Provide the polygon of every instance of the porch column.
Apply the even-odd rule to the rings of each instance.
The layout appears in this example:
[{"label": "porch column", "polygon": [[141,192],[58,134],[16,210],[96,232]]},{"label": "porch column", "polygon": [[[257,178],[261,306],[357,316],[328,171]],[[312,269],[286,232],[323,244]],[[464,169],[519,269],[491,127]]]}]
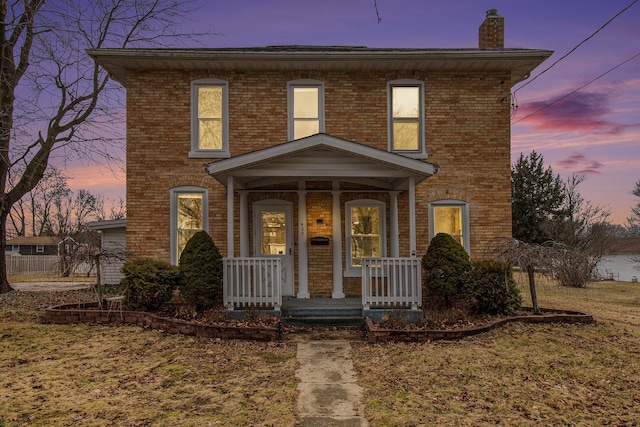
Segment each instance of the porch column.
[{"label": "porch column", "polygon": [[227,258],[234,258],[234,223],[233,219],[234,209],[234,186],[233,177],[229,176],[227,179]]},{"label": "porch column", "polygon": [[248,195],[247,191],[240,191],[240,257],[249,257],[249,233],[248,210]]},{"label": "porch column", "polygon": [[415,190],[415,180],[412,176],[409,180],[409,187],[408,191],[409,203],[409,227],[410,249],[410,256],[415,258],[416,254],[416,221]]},{"label": "porch column", "polygon": [[398,213],[398,192],[389,192],[390,196],[390,256],[395,258],[399,257],[399,236]]},{"label": "porch column", "polygon": [[[297,299],[310,298],[310,295],[308,289],[308,266],[307,235],[306,228],[307,223],[306,200],[306,191],[298,191],[298,288]],[[303,183],[301,185],[303,188]]]},{"label": "porch column", "polygon": [[332,191],[332,237],[333,245],[332,249],[333,265],[333,287],[332,298],[344,298],[342,268],[342,237],[341,230],[340,199],[341,191]]}]

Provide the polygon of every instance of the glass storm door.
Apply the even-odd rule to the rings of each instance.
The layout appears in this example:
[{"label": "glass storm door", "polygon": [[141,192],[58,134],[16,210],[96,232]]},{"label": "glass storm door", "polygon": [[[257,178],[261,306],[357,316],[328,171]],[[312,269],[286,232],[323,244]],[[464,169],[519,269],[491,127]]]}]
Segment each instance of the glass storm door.
[{"label": "glass storm door", "polygon": [[282,274],[282,296],[293,296],[294,292],[293,277],[293,256],[292,203],[281,201],[264,201],[254,203],[254,256],[259,257],[279,257],[281,260]]}]

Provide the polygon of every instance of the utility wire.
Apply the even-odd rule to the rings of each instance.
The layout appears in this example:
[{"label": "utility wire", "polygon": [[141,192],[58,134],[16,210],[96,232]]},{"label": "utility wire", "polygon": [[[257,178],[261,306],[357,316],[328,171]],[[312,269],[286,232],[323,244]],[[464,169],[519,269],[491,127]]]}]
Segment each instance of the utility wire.
[{"label": "utility wire", "polygon": [[636,58],[640,57],[640,53],[638,53],[633,56],[622,62],[579,87],[546,105],[518,120],[511,124],[515,124],[520,122],[534,115],[535,114],[548,108],[571,95],[577,92],[604,76]]},{"label": "utility wire", "polygon": [[564,59],[597,34],[607,26],[620,15],[625,12],[636,3],[638,2],[638,0],[634,0],[627,6],[606,22],[599,28],[589,36],[582,41],[567,53],[563,56],[554,62],[548,67],[542,71],[533,78],[529,80],[519,87],[513,91],[514,94],[519,90],[523,88],[534,81],[543,74],[548,71],[557,64]]}]

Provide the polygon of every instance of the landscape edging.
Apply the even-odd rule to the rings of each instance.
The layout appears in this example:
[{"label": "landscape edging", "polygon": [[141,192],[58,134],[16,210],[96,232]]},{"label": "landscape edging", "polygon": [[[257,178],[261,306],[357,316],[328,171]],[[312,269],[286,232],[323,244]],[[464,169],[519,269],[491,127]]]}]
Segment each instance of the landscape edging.
[{"label": "landscape edging", "polygon": [[505,324],[517,321],[527,323],[583,323],[588,324],[593,322],[593,317],[588,314],[575,311],[570,311],[547,309],[540,310],[549,314],[514,316],[501,319],[479,326],[465,329],[443,330],[410,330],[378,328],[370,318],[365,318],[365,326],[367,341],[371,343],[380,342],[392,342],[396,341],[405,342],[422,342],[440,340],[455,340],[487,332]]},{"label": "landscape edging", "polygon": [[67,304],[49,307],[44,310],[44,322],[54,324],[98,323],[103,324],[126,324],[162,330],[171,333],[188,335],[206,338],[234,339],[264,341],[279,341],[281,337],[281,328],[237,326],[223,326],[191,323],[183,320],[163,317],[147,312],[121,310],[98,310],[98,302],[91,303]]}]

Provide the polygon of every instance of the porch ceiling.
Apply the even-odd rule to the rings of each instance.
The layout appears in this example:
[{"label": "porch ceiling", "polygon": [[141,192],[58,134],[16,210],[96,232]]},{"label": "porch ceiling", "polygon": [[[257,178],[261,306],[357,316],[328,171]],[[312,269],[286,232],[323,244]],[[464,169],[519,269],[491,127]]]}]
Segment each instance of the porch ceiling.
[{"label": "porch ceiling", "polygon": [[434,174],[438,170],[433,164],[392,153],[324,134],[318,134],[300,140],[292,141],[257,151],[211,163],[206,168],[207,172],[226,187],[229,177],[234,177],[234,184],[237,189],[255,189],[263,186],[302,181],[331,181],[336,180],[364,184],[386,190],[406,190],[410,178],[414,178],[416,184]]}]

